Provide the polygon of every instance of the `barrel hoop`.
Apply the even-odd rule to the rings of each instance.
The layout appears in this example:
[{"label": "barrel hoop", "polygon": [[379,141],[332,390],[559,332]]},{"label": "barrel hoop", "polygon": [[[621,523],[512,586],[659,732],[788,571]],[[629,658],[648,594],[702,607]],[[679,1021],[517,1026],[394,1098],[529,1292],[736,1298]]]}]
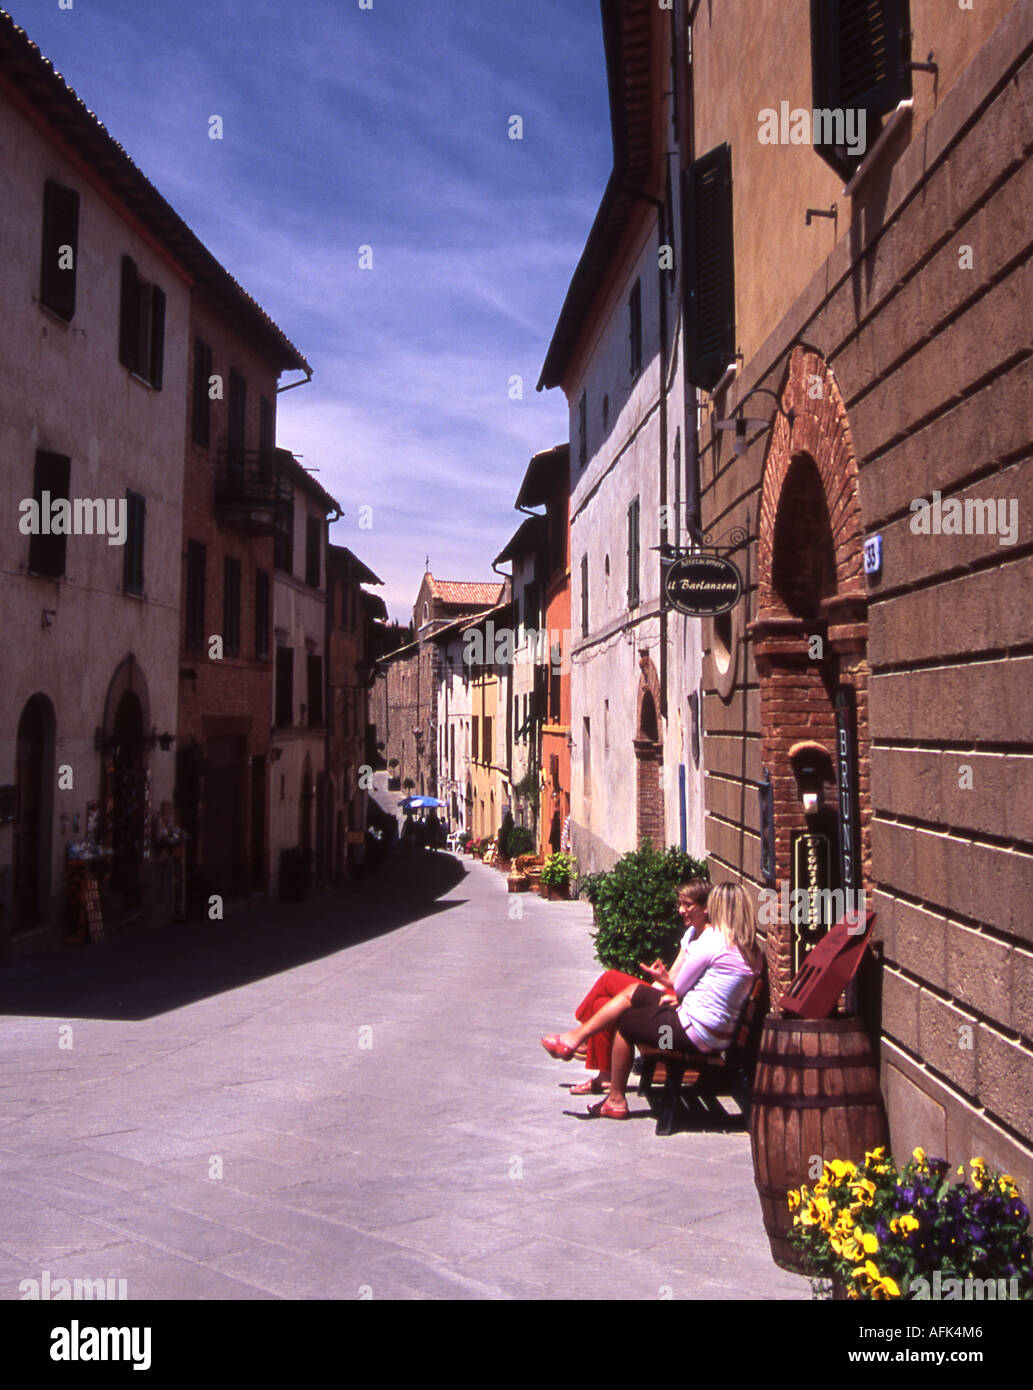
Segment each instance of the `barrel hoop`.
[{"label": "barrel hoop", "polygon": [[815,1096],[786,1095],[773,1092],[755,1091],[750,1099],[753,1106],[769,1104],[775,1108],[804,1109],[844,1109],[865,1106],[884,1106],[884,1101],[880,1091],[871,1091]]},{"label": "barrel hoop", "polygon": [[758,1054],[757,1065],[773,1065],[795,1070],[822,1070],[836,1068],[851,1068],[868,1067],[875,1071],[875,1063],[870,1052],[864,1055],[840,1057],[824,1056],[810,1058],[796,1054],[779,1054],[762,1051]]}]

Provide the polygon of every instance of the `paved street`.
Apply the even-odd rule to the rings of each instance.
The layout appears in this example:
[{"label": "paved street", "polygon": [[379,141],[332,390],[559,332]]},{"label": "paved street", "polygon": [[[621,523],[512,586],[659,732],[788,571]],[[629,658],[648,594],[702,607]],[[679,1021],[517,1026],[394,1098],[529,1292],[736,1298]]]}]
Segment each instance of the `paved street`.
[{"label": "paved street", "polygon": [[566,1087],[587,1073],[548,1059],[536,1039],[563,1025],[593,974],[589,906],[507,897],[504,876],[467,858],[396,852],[382,873],[300,905],[245,908],[221,923],[182,925],[20,963],[0,973],[0,1168],[4,1197],[0,1227],[0,1297],[17,1300],[23,1278],[121,1278],[131,1298],[530,1298],[807,1298],[810,1286],[772,1265],[764,1237],[745,1133],[656,1135],[643,1101],[631,1098],[639,1117],[625,1124],[583,1118],[586,1101],[569,1098]]}]

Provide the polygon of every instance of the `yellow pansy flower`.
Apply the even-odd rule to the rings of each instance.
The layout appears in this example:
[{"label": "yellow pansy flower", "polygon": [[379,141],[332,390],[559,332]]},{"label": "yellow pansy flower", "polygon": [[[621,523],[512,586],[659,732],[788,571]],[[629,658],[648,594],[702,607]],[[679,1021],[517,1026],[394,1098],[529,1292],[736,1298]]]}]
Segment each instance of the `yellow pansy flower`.
[{"label": "yellow pansy flower", "polygon": [[927,1161],[925,1151],[920,1147],[916,1147],[913,1152],[913,1158],[919,1166],[924,1166]]}]

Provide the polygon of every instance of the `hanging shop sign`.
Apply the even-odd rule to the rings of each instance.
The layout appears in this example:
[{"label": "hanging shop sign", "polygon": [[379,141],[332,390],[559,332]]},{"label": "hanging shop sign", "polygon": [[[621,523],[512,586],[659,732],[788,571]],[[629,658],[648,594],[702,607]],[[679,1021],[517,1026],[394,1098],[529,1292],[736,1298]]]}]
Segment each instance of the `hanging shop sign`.
[{"label": "hanging shop sign", "polygon": [[792,968],[795,975],[808,953],[825,934],[832,924],[830,890],[831,849],[829,838],[823,834],[797,832],[792,836],[791,857],[791,903],[790,918],[794,927]]},{"label": "hanging shop sign", "polygon": [[741,573],[732,561],[721,555],[684,555],[673,561],[667,569],[664,582],[665,596],[670,605],[679,612],[690,617],[714,617],[728,612],[736,606],[742,596],[744,586]]},{"label": "hanging shop sign", "polygon": [[837,691],[835,708],[837,758],[836,763],[839,800],[841,871],[843,887],[848,893],[847,902],[854,900],[848,894],[858,892],[861,886],[857,781],[857,731],[856,696],[852,687],[844,686]]}]

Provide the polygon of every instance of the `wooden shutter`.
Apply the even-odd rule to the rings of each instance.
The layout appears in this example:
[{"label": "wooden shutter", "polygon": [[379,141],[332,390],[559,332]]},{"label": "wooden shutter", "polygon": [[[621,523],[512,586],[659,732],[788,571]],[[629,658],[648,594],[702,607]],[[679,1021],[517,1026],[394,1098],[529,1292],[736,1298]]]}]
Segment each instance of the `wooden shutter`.
[{"label": "wooden shutter", "polygon": [[688,366],[690,382],[711,391],[735,357],[734,294],[734,259],[730,146],[724,144],[705,155],[686,171],[687,186],[684,201],[686,220],[686,310]]},{"label": "wooden shutter", "polygon": [[642,365],[642,326],[641,303],[641,281],[637,280],[631,292],[629,300],[629,334],[630,344],[629,367],[631,379],[635,379],[640,374]]},{"label": "wooden shutter", "polygon": [[[40,295],[41,302],[65,320],[70,321],[74,315],[76,302],[76,271],[78,260],[78,245],[79,193],[49,180],[45,183]],[[70,268],[61,269],[62,247],[70,247],[72,264]]]},{"label": "wooden shutter", "polygon": [[628,509],[628,576],[627,595],[629,607],[639,604],[640,590],[639,579],[640,555],[639,518],[640,501],[637,497],[630,505]]},{"label": "wooden shutter", "polygon": [[239,559],[227,555],[224,559],[223,623],[224,651],[226,655],[235,656],[240,654],[241,598],[241,565]]},{"label": "wooden shutter", "polygon": [[581,564],[581,616],[582,636],[587,636],[589,629],[589,606],[588,583],[588,555],[582,557]]},{"label": "wooden shutter", "polygon": [[256,570],[255,626],[255,659],[264,660],[269,658],[270,585],[270,576],[266,570]]},{"label": "wooden shutter", "polygon": [[198,337],[195,340],[192,419],[192,438],[194,443],[203,446],[209,446],[210,440],[211,402],[209,396],[209,379],[211,375],[212,355],[210,347]]},{"label": "wooden shutter", "polygon": [[138,349],[137,344],[138,322],[138,280],[135,262],[128,256],[123,256],[121,263],[120,332],[119,341],[119,361],[134,372],[138,369]]},{"label": "wooden shutter", "polygon": [[[40,533],[31,536],[29,550],[29,570],[38,574],[59,578],[65,575],[67,535],[43,534],[43,527],[49,525],[51,502],[57,498],[69,499],[70,473],[70,459],[66,456],[41,450],[36,452],[33,493],[39,508]],[[43,492],[48,494],[44,507]]]},{"label": "wooden shutter", "polygon": [[233,465],[242,468],[244,464],[243,453],[246,441],[246,380],[235,368],[231,368],[229,390],[228,445],[235,457],[230,460]]},{"label": "wooden shutter", "polygon": [[[904,67],[909,55],[910,21],[908,0],[811,0],[813,106],[817,109],[866,111],[866,147],[870,148],[877,134],[876,123],[912,93],[911,72]],[[849,179],[860,159],[851,156],[845,146],[815,145],[816,152],[840,174]]]},{"label": "wooden shutter", "polygon": [[143,559],[144,555],[145,512],[145,497],[127,489],[127,536],[124,551],[123,580],[123,588],[125,592],[139,595],[143,593],[144,577]]},{"label": "wooden shutter", "polygon": [[204,645],[206,564],[206,547],[201,543],[189,540],[187,555],[187,580],[185,645],[188,650],[200,649]]},{"label": "wooden shutter", "polygon": [[152,285],[150,289],[151,301],[149,367],[148,379],[154,388],[161,389],[163,380],[163,369],[166,297],[164,291],[156,285]]}]

